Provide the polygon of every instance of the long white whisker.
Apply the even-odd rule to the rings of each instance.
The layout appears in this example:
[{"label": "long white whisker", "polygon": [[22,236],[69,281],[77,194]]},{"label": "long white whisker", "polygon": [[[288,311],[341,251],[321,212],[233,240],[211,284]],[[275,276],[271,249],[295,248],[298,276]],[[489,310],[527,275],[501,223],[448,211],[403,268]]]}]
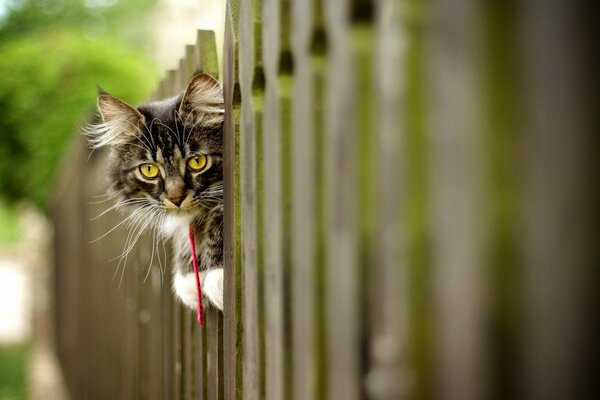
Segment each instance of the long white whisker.
[{"label": "long white whisker", "polygon": [[105,233],[101,236],[89,242],[90,243],[94,243],[100,240],[105,237],[116,229],[120,226],[131,220],[131,219],[136,217],[137,213],[136,212],[140,210],[136,210],[131,214],[121,221],[107,232]]},{"label": "long white whisker", "polygon": [[110,207],[98,215],[90,219],[90,221],[96,220],[112,210],[116,209],[117,208],[129,205],[139,204],[143,204],[149,201],[145,198],[136,198],[134,199],[130,199],[119,202]]},{"label": "long white whisker", "polygon": [[117,272],[120,265],[122,264],[121,279],[120,277],[119,287],[121,286],[127,262],[128,256],[141,236],[144,232],[147,226],[152,222],[152,218],[158,210],[150,208],[152,209],[146,211],[143,216],[140,216],[139,220],[135,226],[130,232],[126,240],[125,245],[126,248],[120,256],[116,257],[120,259],[117,268]]}]

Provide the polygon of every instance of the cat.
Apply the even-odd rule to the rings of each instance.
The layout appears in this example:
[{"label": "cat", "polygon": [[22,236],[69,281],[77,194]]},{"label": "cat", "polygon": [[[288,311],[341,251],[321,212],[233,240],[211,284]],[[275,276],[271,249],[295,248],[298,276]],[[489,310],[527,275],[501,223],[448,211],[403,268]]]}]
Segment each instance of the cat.
[{"label": "cat", "polygon": [[103,122],[91,126],[87,133],[92,149],[110,147],[108,170],[111,191],[118,199],[117,207],[129,212],[129,218],[153,219],[145,225],[158,227],[164,236],[173,240],[173,290],[182,303],[193,309],[197,302],[197,292],[188,234],[190,226],[193,232],[204,301],[223,311],[223,148],[222,135],[224,116],[223,91],[218,81],[210,75],[198,72],[190,80],[185,90],[176,96],[134,107],[100,89],[96,103]]}]

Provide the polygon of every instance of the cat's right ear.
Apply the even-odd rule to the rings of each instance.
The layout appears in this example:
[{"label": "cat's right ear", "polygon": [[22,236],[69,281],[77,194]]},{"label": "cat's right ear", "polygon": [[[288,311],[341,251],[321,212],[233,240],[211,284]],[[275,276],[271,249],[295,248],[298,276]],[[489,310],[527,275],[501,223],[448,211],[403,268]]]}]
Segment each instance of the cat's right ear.
[{"label": "cat's right ear", "polygon": [[96,126],[88,133],[92,147],[97,148],[107,145],[116,145],[128,142],[133,138],[139,136],[140,128],[144,121],[144,117],[137,109],[123,101],[105,92],[98,88],[99,94],[97,100],[98,109],[102,117],[103,123]]}]

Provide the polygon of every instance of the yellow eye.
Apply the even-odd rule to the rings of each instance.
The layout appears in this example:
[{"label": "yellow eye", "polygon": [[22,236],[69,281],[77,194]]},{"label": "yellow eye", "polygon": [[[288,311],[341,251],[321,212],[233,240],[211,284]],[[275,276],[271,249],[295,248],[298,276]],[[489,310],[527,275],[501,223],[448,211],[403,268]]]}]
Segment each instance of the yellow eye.
[{"label": "yellow eye", "polygon": [[190,169],[194,171],[200,171],[204,169],[207,165],[208,161],[208,159],[206,155],[199,155],[191,158],[187,161],[187,164]]},{"label": "yellow eye", "polygon": [[153,178],[157,177],[159,173],[159,169],[157,165],[149,163],[139,165],[139,169],[143,176],[147,178]]}]

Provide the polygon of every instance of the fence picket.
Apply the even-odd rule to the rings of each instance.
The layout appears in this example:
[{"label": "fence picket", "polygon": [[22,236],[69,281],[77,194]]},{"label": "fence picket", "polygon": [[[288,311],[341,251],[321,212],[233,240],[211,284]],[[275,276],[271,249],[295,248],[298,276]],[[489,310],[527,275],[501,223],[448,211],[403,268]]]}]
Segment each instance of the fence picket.
[{"label": "fence picket", "polygon": [[357,175],[357,134],[355,126],[357,115],[355,92],[353,81],[355,79],[349,37],[350,1],[337,1],[324,3],[325,26],[331,51],[327,61],[325,128],[326,141],[325,158],[324,164],[327,220],[327,250],[326,274],[327,318],[328,376],[327,391],[329,399],[357,399],[362,391],[359,368],[359,355],[356,351],[359,345],[359,307],[357,225],[356,214],[357,189],[355,179]]},{"label": "fence picket", "polygon": [[316,296],[315,283],[316,251],[315,241],[316,226],[315,222],[316,216],[316,156],[314,138],[315,134],[314,99],[314,74],[312,70],[310,55],[310,43],[312,31],[312,23],[313,3],[297,0],[293,2],[293,21],[292,44],[295,68],[294,75],[292,146],[292,233],[291,237],[292,247],[292,308],[293,384],[293,395],[295,399],[315,399],[316,370],[313,361],[315,357],[315,336],[314,319],[315,307],[319,300]]},{"label": "fence picket", "polygon": [[257,163],[256,150],[257,142],[255,119],[252,98],[252,87],[255,64],[253,59],[255,35],[253,25],[254,14],[252,8],[252,0],[240,0],[239,41],[239,76],[241,100],[240,131],[240,173],[242,248],[242,269],[243,323],[244,327],[243,346],[243,387],[244,399],[251,400],[259,400],[259,356],[258,281],[259,277],[257,248],[258,244],[257,231]]},{"label": "fence picket", "polygon": [[[433,284],[435,295],[435,321],[437,365],[437,395],[446,399],[475,399],[485,397],[483,389],[486,385],[484,334],[485,300],[482,296],[484,283],[484,239],[482,229],[482,170],[477,150],[480,145],[476,117],[479,103],[476,90],[477,66],[475,14],[477,10],[476,2],[465,1],[452,4],[435,2],[430,29],[431,58],[430,62],[432,97],[430,138],[432,227],[433,243]],[[456,51],[448,52],[451,44]]]},{"label": "fence picket", "polygon": [[[224,265],[225,272],[224,283],[224,306],[222,352],[223,356],[223,376],[221,380],[224,386],[224,399],[233,400],[239,398],[238,387],[238,347],[240,327],[237,322],[241,320],[238,302],[240,290],[240,254],[239,231],[240,217],[239,200],[236,195],[239,191],[239,169],[237,168],[238,150],[233,96],[236,84],[235,57],[234,51],[235,45],[230,12],[227,13],[224,43],[224,59],[223,82],[225,113],[224,131],[223,135],[224,155]],[[218,64],[214,64],[211,68],[218,68]],[[213,60],[217,60],[215,52]],[[231,7],[228,3],[227,10]],[[210,57],[206,53],[205,58]]]},{"label": "fence picket", "polygon": [[283,300],[283,261],[282,222],[281,128],[280,102],[278,89],[279,35],[279,0],[265,0],[262,5],[262,59],[265,76],[265,88],[262,126],[263,148],[264,195],[263,204],[264,232],[263,244],[264,258],[264,295],[265,327],[264,331],[265,353],[266,400],[275,400],[284,398]]}]

